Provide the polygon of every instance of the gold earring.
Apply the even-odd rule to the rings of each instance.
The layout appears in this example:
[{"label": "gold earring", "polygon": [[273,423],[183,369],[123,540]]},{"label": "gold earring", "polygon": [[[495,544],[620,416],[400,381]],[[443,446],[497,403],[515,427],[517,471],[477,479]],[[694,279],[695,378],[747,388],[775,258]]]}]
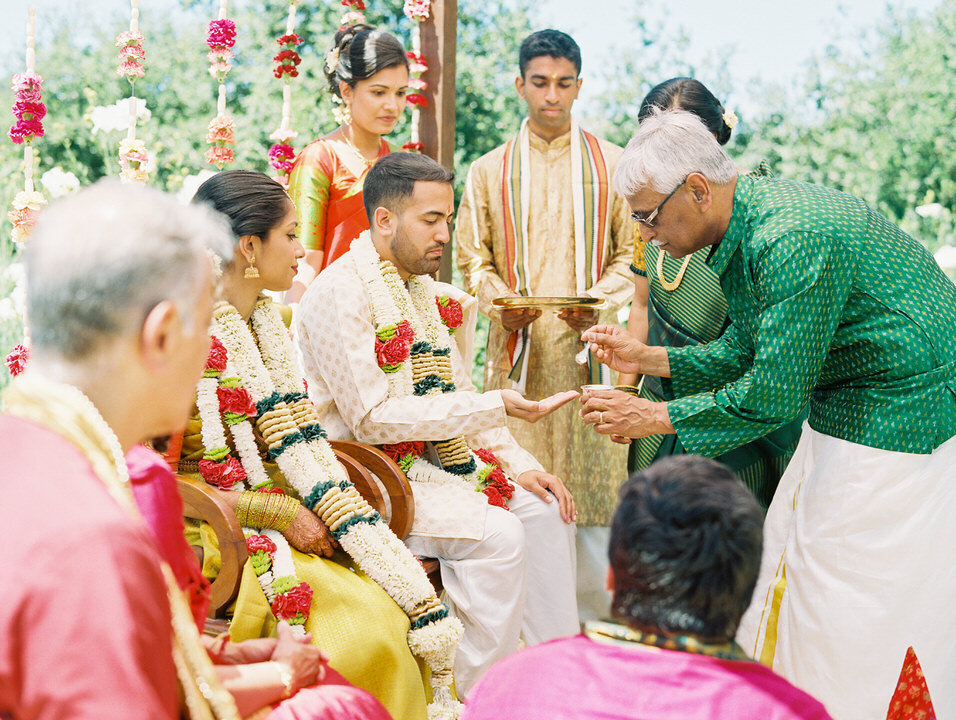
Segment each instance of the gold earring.
[{"label": "gold earring", "polygon": [[244,272],[244,279],[256,279],[260,277],[259,272],[255,264],[255,259],[254,255],[250,257],[249,263],[249,267],[246,268]]}]

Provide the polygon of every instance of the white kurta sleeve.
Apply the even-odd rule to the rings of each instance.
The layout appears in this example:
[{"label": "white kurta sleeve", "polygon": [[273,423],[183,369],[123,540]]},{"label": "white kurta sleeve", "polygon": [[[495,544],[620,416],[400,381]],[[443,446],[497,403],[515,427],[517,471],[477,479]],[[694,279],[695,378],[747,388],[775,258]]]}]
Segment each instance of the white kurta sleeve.
[{"label": "white kurta sleeve", "polygon": [[[369,299],[363,284],[347,259],[324,271],[306,293],[299,306],[296,321],[304,370],[309,384],[318,394],[327,393],[345,424],[359,442],[378,444],[417,440],[432,441],[503,427],[507,421],[500,392],[456,392],[434,397],[415,397],[389,398],[387,378],[378,366],[374,349],[375,336]],[[322,397],[315,397],[317,406],[322,407]]]}]

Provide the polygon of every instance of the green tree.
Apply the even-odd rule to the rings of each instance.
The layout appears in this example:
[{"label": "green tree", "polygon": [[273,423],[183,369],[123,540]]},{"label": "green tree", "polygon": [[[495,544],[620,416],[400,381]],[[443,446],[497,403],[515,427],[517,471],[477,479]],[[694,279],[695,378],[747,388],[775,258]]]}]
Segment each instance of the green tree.
[{"label": "green tree", "polygon": [[[931,248],[956,244],[956,134],[953,123],[956,107],[956,0],[945,0],[926,16],[891,11],[878,27],[861,38],[860,51],[831,49],[813,62],[802,85],[788,93],[776,87],[767,91],[766,113],[747,124],[740,136],[744,158],[751,164],[766,156],[780,175],[828,185],[863,198]],[[916,208],[934,203],[942,206],[925,218],[916,213]]]}]

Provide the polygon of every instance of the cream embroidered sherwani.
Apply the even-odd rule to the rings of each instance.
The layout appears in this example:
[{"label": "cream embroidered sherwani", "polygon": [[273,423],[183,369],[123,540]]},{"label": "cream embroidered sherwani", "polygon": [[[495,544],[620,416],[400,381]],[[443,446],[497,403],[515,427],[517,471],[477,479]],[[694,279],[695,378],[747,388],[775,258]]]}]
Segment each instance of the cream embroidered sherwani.
[{"label": "cream embroidered sherwani", "polygon": [[[502,192],[502,165],[505,151],[502,145],[479,159],[470,167],[456,225],[458,261],[468,291],[478,298],[480,310],[491,318],[485,366],[485,390],[511,386],[506,344],[510,333],[501,325],[499,310],[490,304],[495,298],[514,294],[507,285]],[[571,403],[533,425],[509,420],[509,427],[520,444],[546,462],[547,470],[562,478],[575,497],[579,526],[606,526],[617,503],[617,488],[626,477],[626,447],[613,443],[579,420],[577,403]],[[575,259],[570,132],[549,143],[531,132],[530,137],[531,178],[528,250],[531,294],[539,296],[575,296]],[[583,347],[578,334],[549,310],[530,325],[530,353],[525,394],[533,400],[589,383],[587,367],[575,364],[574,357]],[[633,253],[633,228],[627,204],[611,190],[609,221],[611,230],[601,278],[587,293],[608,302],[600,314],[599,322],[616,322],[617,311],[631,298],[634,287],[628,264]],[[599,143],[611,177],[623,150],[603,140]]]},{"label": "cream embroidered sherwani", "polygon": [[[416,555],[439,557],[446,599],[452,612],[462,620],[466,630],[455,661],[456,686],[461,697],[493,663],[516,649],[520,635],[530,644],[578,632],[574,584],[574,554],[573,527],[562,522],[556,501],[549,504],[517,486],[508,511],[489,506],[483,494],[450,486],[413,482],[415,517],[412,533],[405,541]],[[517,444],[507,429],[503,402],[499,392],[476,393],[461,351],[468,357],[477,311],[474,299],[453,287],[439,284],[440,292],[463,303],[464,324],[453,334],[452,363],[457,391],[434,397],[389,397],[388,380],[378,364],[374,350],[375,335],[369,294],[355,267],[353,252],[349,252],[321,273],[302,297],[295,320],[304,371],[321,423],[331,439],[353,439],[370,444],[438,440],[464,434],[472,448],[485,447],[495,453],[510,478],[529,470],[542,470],[540,463]]]}]

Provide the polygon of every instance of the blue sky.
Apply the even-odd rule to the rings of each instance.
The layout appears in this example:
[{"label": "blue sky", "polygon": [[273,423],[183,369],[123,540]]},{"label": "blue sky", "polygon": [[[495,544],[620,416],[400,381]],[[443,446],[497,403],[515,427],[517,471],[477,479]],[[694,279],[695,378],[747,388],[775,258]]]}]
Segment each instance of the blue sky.
[{"label": "blue sky", "polygon": [[[536,27],[554,27],[570,32],[580,43],[585,61],[585,82],[579,103],[584,114],[601,87],[595,76],[588,76],[588,67],[613,66],[615,48],[626,47],[628,39],[625,33],[614,34],[610,29],[628,27],[635,8],[642,7],[648,19],[675,31],[682,29],[690,39],[689,59],[699,66],[706,66],[707,60],[725,54],[738,96],[727,98],[729,106],[753,110],[752,81],[785,83],[804,74],[809,57],[822,53],[829,44],[852,49],[864,29],[871,29],[885,19],[888,6],[926,14],[943,0],[804,0],[800,3],[777,0],[737,0],[729,4],[707,0],[646,0],[642,3],[635,0],[537,0],[534,13]],[[21,56],[29,0],[0,0],[0,61]],[[42,18],[44,13],[128,16],[129,0],[32,0]],[[164,12],[177,5],[176,0],[139,0],[141,13]],[[248,4],[255,0],[230,0],[230,4]],[[368,0],[372,4],[402,0]],[[309,0],[335,2],[339,0]]]}]

